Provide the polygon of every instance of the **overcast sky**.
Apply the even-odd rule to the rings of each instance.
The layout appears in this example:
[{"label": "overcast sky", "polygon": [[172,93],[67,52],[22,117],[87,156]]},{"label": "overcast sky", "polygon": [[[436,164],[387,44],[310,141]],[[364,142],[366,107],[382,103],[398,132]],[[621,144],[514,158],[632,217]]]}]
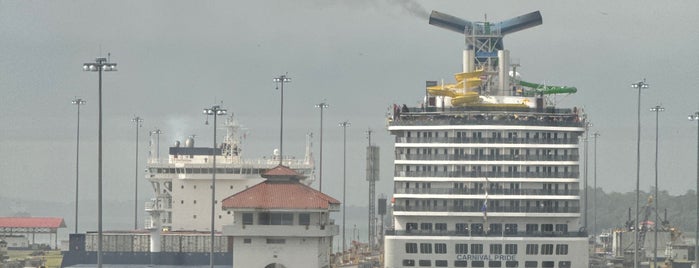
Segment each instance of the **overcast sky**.
[{"label": "overcast sky", "polygon": [[[305,132],[316,132],[314,146],[318,157],[319,111],[313,105],[326,99],[324,142],[324,191],[341,199],[342,163],[342,130],[337,123],[348,119],[352,124],[348,131],[348,204],[367,205],[367,187],[364,177],[366,129],[375,129],[373,139],[381,148],[381,178],[376,191],[390,195],[392,191],[392,138],[386,130],[385,114],[392,103],[415,105],[421,100],[425,80],[448,80],[460,70],[464,36],[429,25],[426,16],[433,9],[472,21],[488,20],[496,22],[540,9],[544,24],[505,37],[505,46],[519,65],[523,81],[578,87],[578,94],[557,97],[557,107],[584,107],[600,136],[598,143],[598,185],[608,191],[626,192],[635,190],[636,92],[628,86],[646,77],[650,87],[642,93],[641,190],[650,190],[652,183],[656,116],[647,109],[659,103],[667,109],[660,116],[660,188],[677,195],[696,188],[697,123],[688,122],[687,115],[699,109],[699,50],[699,1],[676,1],[248,1],[0,1],[0,195],[7,198],[26,198],[71,203],[74,195],[75,163],[76,107],[69,102],[76,96],[88,100],[81,110],[81,199],[95,199],[97,166],[97,73],[82,72],[82,64],[111,52],[111,61],[118,63],[119,71],[103,74],[104,143],[104,183],[106,200],[132,200],[135,165],[135,129],[131,119],[136,114],[145,119],[140,137],[140,172],[145,168],[149,130],[161,128],[162,155],[171,144],[196,133],[198,146],[211,144],[212,132],[200,110],[218,103],[235,114],[248,132],[244,154],[248,159],[269,155],[278,145],[279,121],[279,93],[271,79],[286,72],[294,80],[285,86],[285,154],[303,155]],[[151,188],[144,178],[140,180],[141,198],[151,198]]]}]

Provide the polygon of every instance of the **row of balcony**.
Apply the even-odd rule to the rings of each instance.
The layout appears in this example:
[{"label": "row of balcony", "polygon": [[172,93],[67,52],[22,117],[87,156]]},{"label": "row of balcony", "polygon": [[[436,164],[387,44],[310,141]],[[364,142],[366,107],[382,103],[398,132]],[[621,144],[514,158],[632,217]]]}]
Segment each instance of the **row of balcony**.
[{"label": "row of balcony", "polygon": [[465,230],[457,231],[435,230],[385,230],[385,236],[454,236],[477,237],[587,237],[587,232],[583,231],[575,232],[547,231],[544,232],[540,231],[527,231],[523,232],[511,231],[473,231]]},{"label": "row of balcony", "polygon": [[[580,213],[580,206],[564,207],[556,207],[552,206],[540,207],[529,207],[521,206],[517,207],[501,206],[488,206],[487,211],[489,213],[495,213],[499,212],[508,213]],[[402,211],[403,212],[478,212],[482,213],[483,211],[481,206],[460,206],[456,205],[438,206],[421,206],[417,205],[413,206],[398,205],[394,205],[393,210],[396,212]]]},{"label": "row of balcony", "polygon": [[576,155],[500,155],[487,155],[465,154],[396,154],[396,160],[415,160],[448,161],[578,161],[580,156]]},{"label": "row of balcony", "polygon": [[579,172],[498,172],[476,171],[405,171],[395,170],[394,175],[396,177],[438,177],[461,178],[477,178],[481,177],[494,178],[570,178],[577,179],[579,176]]},{"label": "row of balcony", "polygon": [[395,143],[442,143],[465,144],[476,144],[474,143],[487,144],[491,143],[494,144],[570,144],[577,145],[579,141],[578,137],[572,138],[507,138],[497,137],[491,138],[483,137],[477,138],[479,137],[395,137]]},{"label": "row of balcony", "polygon": [[[395,188],[395,194],[430,194],[453,195],[484,195],[486,191],[483,189],[450,188]],[[490,189],[486,192],[491,195],[549,195],[578,196],[580,191],[576,189],[566,190],[556,190],[534,189]]]}]

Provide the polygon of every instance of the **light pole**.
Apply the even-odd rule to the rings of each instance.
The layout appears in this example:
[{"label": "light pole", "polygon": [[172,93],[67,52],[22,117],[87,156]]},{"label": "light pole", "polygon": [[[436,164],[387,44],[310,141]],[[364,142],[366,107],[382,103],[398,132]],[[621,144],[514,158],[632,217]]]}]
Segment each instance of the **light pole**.
[{"label": "light pole", "polygon": [[342,200],[343,206],[343,214],[342,219],[343,217],[342,230],[342,251],[344,255],[346,248],[345,232],[346,220],[346,130],[352,123],[345,121],[340,123],[339,122],[339,126],[343,128],[343,198],[343,202]]},{"label": "light pole", "polygon": [[107,58],[100,57],[95,59],[95,62],[83,64],[83,71],[98,72],[98,240],[97,267],[102,268],[102,253],[103,243],[102,238],[103,234],[102,229],[102,72],[116,71],[117,64],[108,62]]},{"label": "light pole", "polygon": [[664,107],[659,106],[661,105],[656,105],[649,110],[656,113],[655,146],[655,167],[654,165],[655,171],[655,189],[654,193],[655,209],[656,210],[655,217],[654,239],[653,258],[654,265],[657,261],[657,253],[658,231],[657,233],[658,228],[659,218],[658,213],[659,209],[658,204],[659,201],[658,190],[659,185],[658,180],[658,156],[659,134],[659,113],[664,111]]},{"label": "light pole", "polygon": [[279,161],[280,165],[282,165],[283,157],[283,115],[284,101],[283,103],[284,97],[284,84],[287,83],[291,82],[291,78],[284,74],[274,78],[273,79],[274,82],[278,84],[277,89],[279,89],[279,84],[281,84],[280,108],[280,136]]},{"label": "light pole", "polygon": [[593,183],[593,235],[596,235],[597,219],[597,143],[598,137],[601,135],[597,132],[593,132],[594,144],[594,155],[593,166],[594,164],[593,178],[594,182]]},{"label": "light pole", "polygon": [[138,148],[139,128],[143,126],[142,125],[143,120],[140,116],[135,116],[132,120],[135,124],[136,133],[135,160],[135,179],[134,183],[135,187],[135,195],[134,216],[134,230],[138,230],[138,174]]},{"label": "light pole", "polygon": [[80,116],[80,106],[86,104],[85,100],[77,98],[72,101],[72,104],[77,106],[77,123],[76,146],[76,169],[75,192],[75,233],[78,234],[78,206],[79,200],[78,202],[79,184],[79,150]]},{"label": "light pole", "polygon": [[693,114],[688,115],[688,119],[691,121],[697,121],[697,158],[697,217],[695,233],[695,245],[695,263],[699,263],[696,256],[699,256],[699,110]]},{"label": "light pole", "polygon": [[322,192],[322,185],[323,163],[323,111],[324,109],[329,107],[329,105],[324,102],[315,105],[316,108],[319,108],[320,112],[320,159],[319,180],[319,191]]},{"label": "light pole", "polygon": [[586,117],[585,124],[585,128],[584,149],[585,153],[584,156],[584,164],[585,162],[584,168],[585,172],[584,179],[584,206],[585,208],[583,216],[584,220],[582,221],[584,222],[583,226],[586,232],[588,232],[588,188],[589,182],[588,184],[589,164],[588,158],[589,152],[589,129],[592,125]]},{"label": "light pole", "polygon": [[637,118],[637,141],[636,176],[636,208],[634,230],[635,235],[634,242],[634,268],[638,267],[638,253],[640,246],[638,245],[639,241],[639,214],[640,184],[640,143],[641,123],[640,125],[641,90],[650,86],[644,81],[640,81],[631,85],[631,87],[638,90]]},{"label": "light pole", "polygon": [[208,115],[212,115],[214,120],[213,129],[213,136],[212,159],[213,166],[212,175],[211,216],[211,231],[210,236],[211,240],[210,249],[210,267],[213,268],[214,266],[214,247],[215,221],[216,201],[215,197],[216,185],[216,151],[217,145],[216,138],[217,116],[226,115],[227,111],[226,109],[222,109],[220,106],[216,105],[209,108],[203,109],[203,113],[207,115],[207,125],[208,123]]}]

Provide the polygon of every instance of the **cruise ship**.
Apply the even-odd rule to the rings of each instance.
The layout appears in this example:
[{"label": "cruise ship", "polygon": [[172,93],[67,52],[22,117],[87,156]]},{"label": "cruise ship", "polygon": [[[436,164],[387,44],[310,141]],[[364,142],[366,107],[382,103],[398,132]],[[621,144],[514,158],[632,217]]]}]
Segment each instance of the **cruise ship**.
[{"label": "cruise ship", "polygon": [[510,64],[509,51],[504,49],[502,40],[505,35],[542,24],[541,14],[537,11],[497,23],[469,21],[433,10],[430,16],[430,24],[465,35],[467,48],[463,51],[463,70],[457,73],[453,83],[427,82],[424,101],[417,107],[395,104],[388,120],[388,130],[395,138],[393,213],[393,227],[385,234],[385,267],[538,267],[551,268],[588,267],[588,236],[582,218],[580,171],[580,142],[586,130],[586,118],[581,109],[556,107],[548,98],[552,94],[569,94],[577,91],[574,87],[542,85],[521,80],[516,70],[519,64]]}]

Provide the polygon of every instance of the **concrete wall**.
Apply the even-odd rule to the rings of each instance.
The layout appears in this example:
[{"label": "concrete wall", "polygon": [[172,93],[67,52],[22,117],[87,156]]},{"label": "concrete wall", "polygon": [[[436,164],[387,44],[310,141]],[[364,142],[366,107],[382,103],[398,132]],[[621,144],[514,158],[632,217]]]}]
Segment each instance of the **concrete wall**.
[{"label": "concrete wall", "polygon": [[[321,243],[320,238],[285,238],[285,244],[268,244],[266,238],[254,237],[256,238],[235,237],[234,242],[233,267],[264,267],[269,264],[274,263],[281,264],[288,268],[321,267],[329,263],[320,263],[320,260],[327,261],[327,257],[322,259],[320,255],[326,256],[327,251],[321,249],[326,247],[318,245],[326,244],[327,239]],[[251,239],[249,244],[244,243],[244,239]]]}]

